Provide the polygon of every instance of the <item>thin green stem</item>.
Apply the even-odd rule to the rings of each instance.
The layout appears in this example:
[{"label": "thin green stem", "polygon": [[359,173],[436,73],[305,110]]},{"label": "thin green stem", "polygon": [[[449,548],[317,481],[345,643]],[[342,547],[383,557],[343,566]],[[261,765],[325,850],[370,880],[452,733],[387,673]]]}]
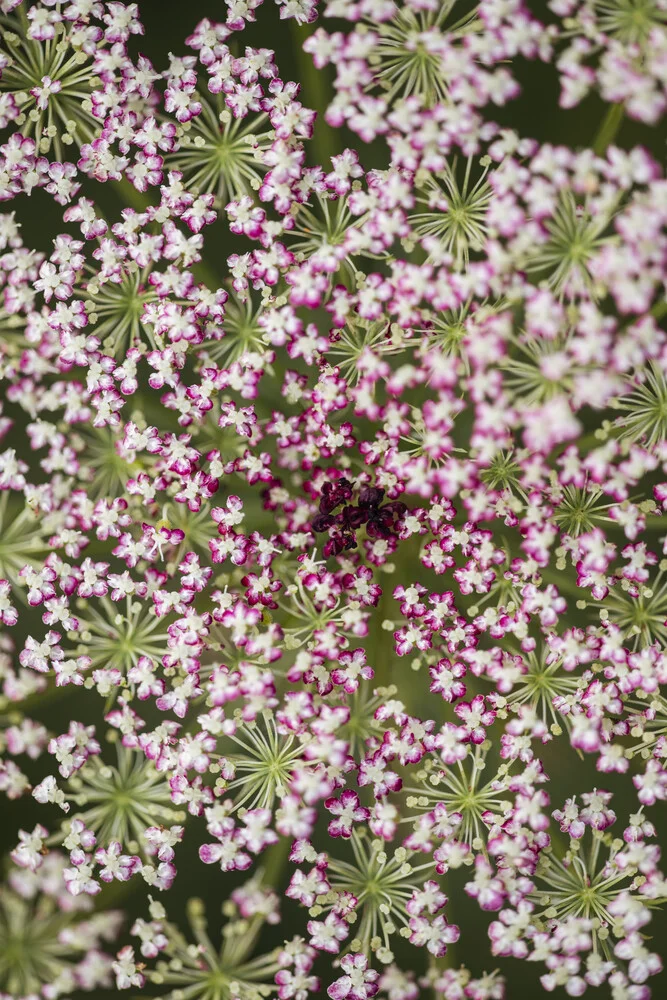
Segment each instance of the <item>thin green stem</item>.
[{"label": "thin green stem", "polygon": [[615,138],[621,125],[624,115],[624,106],[621,102],[610,106],[604,118],[593,143],[593,149],[596,154],[601,156],[605,154],[609,146]]},{"label": "thin green stem", "polygon": [[324,114],[329,103],[328,88],[325,81],[324,73],[315,67],[311,56],[303,50],[303,43],[315,29],[309,25],[299,25],[293,18],[290,22],[293,43],[293,49],[303,93],[308,94],[308,105],[318,112],[313,139],[313,147],[320,165],[325,169],[333,156],[340,152],[340,144],[333,128],[326,123]]},{"label": "thin green stem", "polygon": [[394,660],[396,656],[394,647],[393,632],[383,628],[382,623],[388,616],[392,607],[391,596],[391,581],[387,578],[383,583],[382,593],[376,611],[376,625],[368,646],[368,658],[374,672],[373,687],[387,687],[392,683]]}]

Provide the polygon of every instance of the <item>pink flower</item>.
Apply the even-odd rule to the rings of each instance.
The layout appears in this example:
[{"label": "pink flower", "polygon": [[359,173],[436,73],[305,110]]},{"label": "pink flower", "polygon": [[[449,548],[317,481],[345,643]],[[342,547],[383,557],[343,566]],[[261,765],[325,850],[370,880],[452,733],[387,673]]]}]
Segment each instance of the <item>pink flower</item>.
[{"label": "pink flower", "polygon": [[349,954],[342,957],[340,964],[346,975],[338,979],[327,988],[327,993],[331,1000],[367,1000],[377,994],[379,988],[377,984],[378,973],[368,967],[367,958],[361,954]]},{"label": "pink flower", "polygon": [[339,798],[328,798],[324,804],[326,809],[333,814],[335,818],[329,822],[328,831],[331,836],[347,838],[351,836],[354,825],[368,819],[371,812],[366,808],[361,806],[358,795],[352,790],[346,789]]}]

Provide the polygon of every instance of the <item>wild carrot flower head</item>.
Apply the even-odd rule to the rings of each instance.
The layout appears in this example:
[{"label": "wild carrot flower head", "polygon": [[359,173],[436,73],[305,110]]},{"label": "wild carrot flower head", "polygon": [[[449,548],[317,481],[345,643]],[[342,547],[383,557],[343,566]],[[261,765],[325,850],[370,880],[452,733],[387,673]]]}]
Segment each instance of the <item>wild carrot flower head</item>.
[{"label": "wild carrot flower head", "polygon": [[201,13],[169,8],[169,45],[158,35],[153,4],[90,0],[0,0],[0,377],[0,793],[8,798],[5,882],[0,891],[0,997],[30,1000],[123,990],[173,1000],[371,1000],[502,1000],[526,989],[577,997],[597,988],[619,1000],[647,1000],[662,971],[658,913],[666,901],[660,810],[667,797],[667,395],[664,320],[667,200],[656,126],[665,110],[666,16],[663,0],[552,0],[541,13],[520,1],[278,0],[278,17],[258,0],[217,0]]}]

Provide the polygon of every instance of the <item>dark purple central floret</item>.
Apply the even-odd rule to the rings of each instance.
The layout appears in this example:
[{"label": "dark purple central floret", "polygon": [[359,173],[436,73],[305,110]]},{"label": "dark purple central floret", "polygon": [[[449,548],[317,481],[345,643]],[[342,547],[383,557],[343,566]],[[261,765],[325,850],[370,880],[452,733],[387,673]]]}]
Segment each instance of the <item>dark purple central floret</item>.
[{"label": "dark purple central floret", "polygon": [[325,482],[322,489],[322,496],[319,505],[319,511],[323,514],[328,514],[343,502],[351,499],[353,490],[352,485],[346,478],[342,478],[334,482]]},{"label": "dark purple central floret", "polygon": [[407,509],[406,505],[399,501],[394,501],[381,506],[385,493],[381,487],[364,486],[360,489],[356,504],[348,504],[337,514],[332,513],[337,506],[352,498],[353,486],[347,479],[343,478],[334,482],[326,482],[323,487],[318,512],[311,523],[312,530],[317,533],[329,532],[330,536],[324,547],[324,555],[327,556],[357,547],[356,532],[365,523],[367,533],[370,538],[388,538],[397,536],[397,523],[401,516]]}]

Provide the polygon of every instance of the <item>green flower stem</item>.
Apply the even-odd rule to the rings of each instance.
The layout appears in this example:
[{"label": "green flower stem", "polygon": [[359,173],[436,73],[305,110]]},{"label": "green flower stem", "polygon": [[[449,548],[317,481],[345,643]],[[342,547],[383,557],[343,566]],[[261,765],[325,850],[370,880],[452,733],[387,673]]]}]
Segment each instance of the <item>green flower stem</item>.
[{"label": "green flower stem", "polygon": [[392,599],[391,594],[394,585],[393,576],[386,574],[381,583],[382,587],[382,593],[376,611],[376,624],[368,639],[368,660],[374,672],[374,676],[371,682],[372,688],[387,687],[392,684],[394,661],[396,654],[394,649],[393,630],[387,630],[382,627],[383,621],[390,617],[392,609]]},{"label": "green flower stem", "polygon": [[302,94],[308,94],[307,105],[317,111],[317,118],[314,131],[313,146],[318,162],[325,170],[332,156],[340,152],[340,144],[334,131],[325,121],[324,114],[329,103],[328,87],[325,82],[324,73],[315,67],[311,56],[303,50],[303,43],[313,31],[313,27],[309,25],[300,25],[292,18],[290,25],[293,41],[293,52]]},{"label": "green flower stem", "polygon": [[263,863],[261,866],[262,882],[263,885],[280,893],[279,883],[285,869],[291,845],[290,838],[281,836],[276,844],[271,847],[265,852]]},{"label": "green flower stem", "polygon": [[540,570],[540,575],[545,583],[553,583],[562,591],[580,599],[585,599],[587,593],[573,581],[566,576],[566,572],[556,572],[543,567]]},{"label": "green flower stem", "polygon": [[602,156],[613,141],[621,125],[624,115],[624,106],[621,102],[610,106],[604,118],[594,141],[593,146],[594,152],[598,155]]},{"label": "green flower stem", "polygon": [[124,205],[128,205],[140,212],[144,212],[152,203],[151,199],[144,193],[139,191],[125,178],[118,181],[113,181],[112,184]]},{"label": "green flower stem", "polygon": [[657,319],[661,319],[667,312],[667,298],[658,302],[652,307],[650,311],[650,315]]}]

